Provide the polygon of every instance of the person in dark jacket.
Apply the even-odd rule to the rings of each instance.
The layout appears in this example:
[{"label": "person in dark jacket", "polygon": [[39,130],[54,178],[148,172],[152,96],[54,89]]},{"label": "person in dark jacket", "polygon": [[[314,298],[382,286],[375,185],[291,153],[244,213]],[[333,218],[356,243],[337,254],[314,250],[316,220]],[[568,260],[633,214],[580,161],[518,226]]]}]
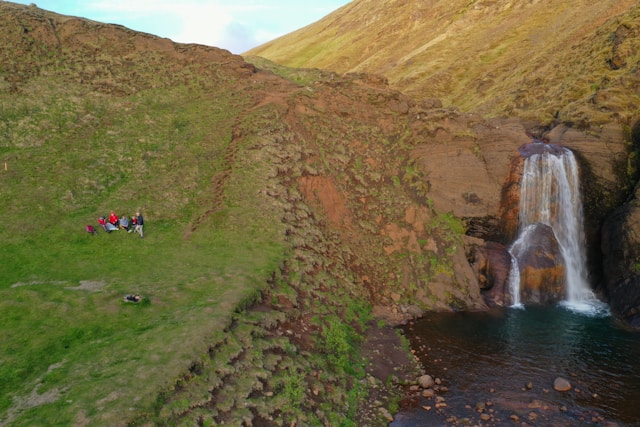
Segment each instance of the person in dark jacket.
[{"label": "person in dark jacket", "polygon": [[142,239],[143,237],[143,233],[144,219],[140,212],[136,212],[136,214],[135,231],[139,234]]}]

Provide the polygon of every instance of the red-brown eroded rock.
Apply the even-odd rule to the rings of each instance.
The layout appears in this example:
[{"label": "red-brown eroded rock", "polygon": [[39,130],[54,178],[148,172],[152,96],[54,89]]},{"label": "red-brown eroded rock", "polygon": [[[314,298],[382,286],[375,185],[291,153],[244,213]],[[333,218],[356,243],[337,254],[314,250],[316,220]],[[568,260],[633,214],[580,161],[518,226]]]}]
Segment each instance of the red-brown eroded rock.
[{"label": "red-brown eroded rock", "polygon": [[564,299],[565,275],[565,266],[558,242],[552,228],[545,224],[537,223],[528,227],[512,248],[512,253],[517,260],[520,271],[520,302],[525,303],[548,303],[557,302]]}]

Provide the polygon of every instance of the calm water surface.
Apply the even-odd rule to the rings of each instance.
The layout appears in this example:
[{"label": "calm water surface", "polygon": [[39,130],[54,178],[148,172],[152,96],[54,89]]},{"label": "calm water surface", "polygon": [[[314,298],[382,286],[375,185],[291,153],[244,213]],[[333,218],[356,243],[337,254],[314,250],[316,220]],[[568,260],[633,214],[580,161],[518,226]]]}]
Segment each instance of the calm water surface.
[{"label": "calm water surface", "polygon": [[[507,308],[485,313],[431,313],[403,328],[427,373],[440,379],[447,390],[436,393],[445,399],[446,406],[436,409],[434,398],[416,397],[404,402],[391,427],[455,425],[468,422],[472,425],[522,425],[543,426],[617,425],[624,426],[640,425],[640,334],[625,329],[605,313],[581,313],[563,307],[549,308],[528,307],[524,309]],[[554,379],[559,376],[568,379],[573,387],[569,392],[558,392],[553,389]],[[485,421],[475,409],[478,403],[485,403]]]}]

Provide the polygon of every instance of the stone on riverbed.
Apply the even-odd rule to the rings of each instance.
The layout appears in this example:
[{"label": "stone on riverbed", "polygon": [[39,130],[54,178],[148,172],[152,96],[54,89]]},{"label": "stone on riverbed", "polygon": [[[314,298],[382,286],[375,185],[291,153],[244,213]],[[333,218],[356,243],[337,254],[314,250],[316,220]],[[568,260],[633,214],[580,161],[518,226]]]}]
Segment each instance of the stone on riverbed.
[{"label": "stone on riverbed", "polygon": [[434,379],[429,375],[422,375],[418,380],[419,385],[424,389],[432,388],[435,383]]},{"label": "stone on riverbed", "polygon": [[424,389],[422,393],[422,396],[426,398],[430,398],[434,396],[435,396],[435,392],[433,389],[429,388],[430,389]]},{"label": "stone on riverbed", "polygon": [[567,379],[561,377],[557,377],[554,381],[554,388],[556,391],[565,392],[571,390],[572,387],[570,383]]}]

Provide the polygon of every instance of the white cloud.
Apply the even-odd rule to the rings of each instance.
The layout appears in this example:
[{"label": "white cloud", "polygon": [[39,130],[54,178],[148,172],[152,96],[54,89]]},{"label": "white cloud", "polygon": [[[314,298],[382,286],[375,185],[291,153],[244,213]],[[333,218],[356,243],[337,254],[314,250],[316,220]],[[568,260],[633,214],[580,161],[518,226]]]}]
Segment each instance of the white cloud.
[{"label": "white cloud", "polygon": [[100,0],[84,2],[83,7],[88,13],[100,16],[100,20],[122,24],[133,29],[150,33],[169,38],[179,43],[197,43],[224,48],[236,53],[241,53],[261,43],[256,34],[257,29],[254,22],[267,7],[259,2],[246,1],[233,4],[222,0],[214,1],[192,0],[175,1],[161,0]]},{"label": "white cloud", "polygon": [[[224,48],[234,53],[242,53],[249,49],[314,22],[339,7],[349,2],[349,0],[310,0],[303,2],[299,0],[36,0],[40,7],[60,13],[83,17],[102,22],[119,24],[135,30],[149,33],[184,43],[197,43]],[[31,0],[15,0],[27,4]]]},{"label": "white cloud", "polygon": [[185,1],[165,0],[101,0],[97,1],[88,1],[84,4],[84,8],[91,13],[97,13],[108,22],[117,22],[136,30],[152,33],[163,37],[167,37],[177,42],[206,44],[212,46],[221,47],[220,41],[225,39],[225,29],[233,23],[233,17],[225,6],[216,1],[189,0]]},{"label": "white cloud", "polygon": [[174,11],[176,15],[181,22],[181,26],[170,38],[179,42],[195,42],[218,47],[222,46],[221,42],[224,38],[226,28],[234,22],[232,15],[227,12],[225,8],[216,4],[204,5],[200,5],[193,3],[186,3]]}]

